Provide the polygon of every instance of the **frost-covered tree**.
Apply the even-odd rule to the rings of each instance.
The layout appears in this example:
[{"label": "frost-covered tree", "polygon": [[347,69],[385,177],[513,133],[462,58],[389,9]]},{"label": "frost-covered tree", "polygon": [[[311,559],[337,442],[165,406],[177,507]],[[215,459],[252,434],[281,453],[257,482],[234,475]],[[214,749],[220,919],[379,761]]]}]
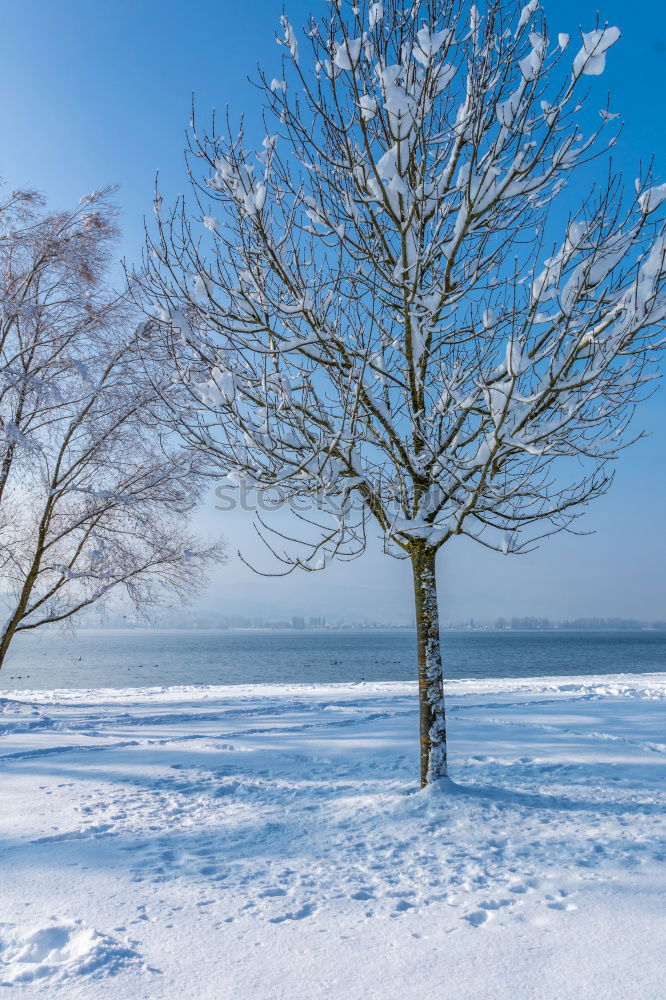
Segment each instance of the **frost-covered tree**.
[{"label": "frost-covered tree", "polygon": [[205,579],[207,565],[223,556],[221,544],[201,546],[186,533],[186,516],[198,499],[202,483],[195,454],[164,439],[159,420],[160,401],[140,365],[142,334],[123,299],[113,294],[104,280],[116,237],[114,212],[104,191],[85,198],[73,212],[49,213],[34,192],[16,192],[0,203],[0,587],[6,616],[0,627],[0,668],[15,635],[50,623],[63,622],[113,593],[123,592],[139,607],[191,596]]},{"label": "frost-covered tree", "polygon": [[[230,478],[292,498],[315,498],[302,538],[287,538],[261,521],[257,528],[285,569],[321,570],[333,557],[352,558],[363,550],[368,523],[378,529],[388,552],[412,561],[416,604],[421,718],[421,781],[426,784],[446,775],[445,719],[435,566],[441,546],[461,534],[505,553],[525,552],[542,536],[570,528],[587,503],[607,490],[635,405],[648,390],[649,370],[666,317],[664,226],[657,212],[666,192],[645,176],[629,198],[609,166],[608,152],[618,135],[607,105],[597,113],[591,78],[600,74],[619,30],[598,25],[578,38],[550,34],[538,0],[523,6],[511,0],[443,0],[364,2],[333,1],[324,20],[311,20],[302,33],[282,17],[283,71],[261,76],[266,134],[258,154],[250,151],[245,129],[191,124],[188,157],[195,202],[179,201],[168,214],[156,196],[157,230],[149,242],[144,280],[182,384],[172,395],[172,412],[183,434]],[[591,190],[579,205],[565,189],[575,172]],[[595,185],[588,165],[607,157]]]}]

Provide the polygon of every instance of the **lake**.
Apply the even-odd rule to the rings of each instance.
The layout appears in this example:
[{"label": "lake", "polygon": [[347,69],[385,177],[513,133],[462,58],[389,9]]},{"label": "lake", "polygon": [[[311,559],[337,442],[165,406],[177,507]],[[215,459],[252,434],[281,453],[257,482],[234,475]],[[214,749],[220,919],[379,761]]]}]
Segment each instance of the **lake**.
[{"label": "lake", "polygon": [[[9,690],[197,684],[357,682],[363,680],[413,680],[416,674],[415,633],[406,630],[325,631],[253,631],[83,630],[73,636],[54,632],[19,636],[0,674],[0,689]],[[585,674],[638,673],[666,670],[666,631],[620,632],[563,631],[448,631],[442,635],[446,676],[453,678],[518,677]]]}]

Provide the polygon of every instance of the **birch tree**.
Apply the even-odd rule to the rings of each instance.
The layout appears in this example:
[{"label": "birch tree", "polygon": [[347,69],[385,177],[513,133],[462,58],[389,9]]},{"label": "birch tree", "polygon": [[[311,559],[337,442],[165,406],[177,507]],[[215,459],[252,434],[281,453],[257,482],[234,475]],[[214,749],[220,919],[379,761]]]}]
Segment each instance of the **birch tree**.
[{"label": "birch tree", "polygon": [[111,293],[104,278],[117,237],[114,214],[105,192],[92,194],[71,212],[47,213],[38,195],[17,191],[0,203],[0,584],[7,615],[0,629],[0,668],[16,634],[65,620],[121,591],[138,607],[192,597],[205,578],[207,567],[223,556],[220,543],[203,546],[186,532],[186,516],[199,497],[202,481],[194,454],[165,440],[158,421],[159,401],[146,378],[141,378],[140,349],[142,334],[123,299]]},{"label": "birch tree", "polygon": [[[588,503],[609,489],[614,461],[633,436],[628,424],[638,401],[648,393],[666,314],[664,225],[659,210],[666,191],[645,175],[628,195],[612,169],[609,150],[619,136],[614,115],[594,84],[621,33],[600,23],[576,38],[550,32],[538,0],[523,6],[510,0],[347,3],[337,0],[301,31],[281,18],[282,70],[259,75],[266,135],[255,153],[242,125],[190,122],[188,161],[193,196],[166,210],[156,195],[157,224],[149,243],[143,282],[157,309],[153,318],[178,372],[171,412],[183,435],[233,482],[279,492],[283,498],[313,498],[313,514],[303,516],[305,530],[287,538],[262,518],[257,528],[284,570],[320,571],[333,559],[359,556],[369,528],[378,532],[388,553],[412,561],[416,608],[422,785],[447,775],[445,715],[436,576],[437,553],[455,536],[466,536],[503,553],[525,553],[546,535],[571,528]],[[575,175],[587,186],[579,203],[567,186]]]}]

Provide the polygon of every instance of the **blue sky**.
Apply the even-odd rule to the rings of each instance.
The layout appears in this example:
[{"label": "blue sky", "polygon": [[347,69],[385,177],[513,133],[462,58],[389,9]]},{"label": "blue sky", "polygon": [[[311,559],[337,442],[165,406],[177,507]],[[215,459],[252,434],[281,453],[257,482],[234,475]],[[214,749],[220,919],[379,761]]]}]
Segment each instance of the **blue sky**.
[{"label": "blue sky", "polygon": [[[260,61],[271,77],[279,68],[280,51],[273,40],[283,3],[260,0],[247,3],[205,0],[118,0],[104,5],[81,1],[24,0],[21,4],[4,5],[0,45],[0,174],[10,186],[30,186],[46,192],[53,207],[73,204],[84,193],[108,183],[118,183],[124,233],[122,252],[132,261],[140,254],[144,213],[149,215],[156,169],[166,195],[184,190],[182,147],[193,91],[201,114],[214,107],[256,120],[257,96],[246,80]],[[522,558],[503,558],[464,542],[442,553],[441,580],[444,619],[518,614],[666,617],[666,394],[663,390],[641,411],[638,424],[653,434],[622,457],[612,493],[590,509],[584,527],[596,534],[583,538],[561,536],[544,544],[538,553]],[[631,185],[641,163],[654,156],[657,176],[666,180],[666,105],[663,97],[666,72],[666,9],[656,0],[635,4],[612,0],[599,7],[602,19],[619,26],[624,36],[609,55],[606,73],[592,84],[600,107],[611,90],[614,110],[621,112],[626,125],[615,158]],[[407,618],[411,612],[408,569],[373,550],[361,562],[279,582],[255,578],[235,560],[218,574],[204,602],[226,612],[331,614]],[[597,8],[594,3],[545,0],[551,34],[591,29]],[[231,547],[257,551],[246,516],[218,514],[211,504],[198,520],[203,528],[226,533]],[[296,0],[285,7],[296,25],[329,6],[322,0]]]}]

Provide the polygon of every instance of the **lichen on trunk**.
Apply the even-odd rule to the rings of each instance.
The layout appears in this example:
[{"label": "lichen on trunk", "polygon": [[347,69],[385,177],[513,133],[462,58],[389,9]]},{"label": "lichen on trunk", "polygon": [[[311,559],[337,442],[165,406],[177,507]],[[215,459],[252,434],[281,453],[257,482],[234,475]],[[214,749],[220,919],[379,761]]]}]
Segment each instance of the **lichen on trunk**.
[{"label": "lichen on trunk", "polygon": [[411,553],[414,581],[417,641],[418,647],[418,666],[420,717],[420,778],[422,787],[447,776],[446,728],[436,575],[436,550],[425,545],[416,544]]}]

